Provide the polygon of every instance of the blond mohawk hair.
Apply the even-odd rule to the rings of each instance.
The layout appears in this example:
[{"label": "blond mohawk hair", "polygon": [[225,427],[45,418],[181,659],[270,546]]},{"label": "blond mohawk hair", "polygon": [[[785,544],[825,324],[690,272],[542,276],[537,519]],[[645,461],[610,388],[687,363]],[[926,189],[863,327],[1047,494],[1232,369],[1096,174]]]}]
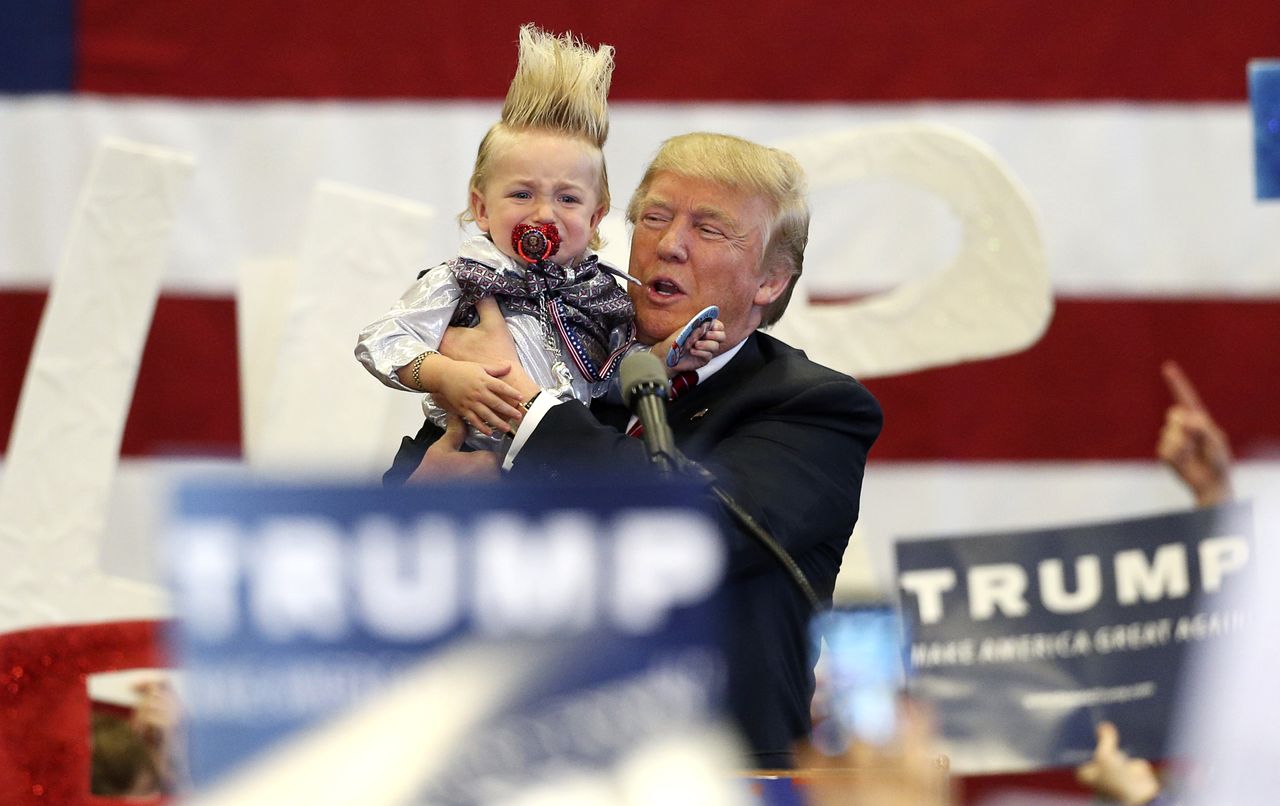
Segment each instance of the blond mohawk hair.
[{"label": "blond mohawk hair", "polygon": [[525,24],[519,31],[518,66],[506,97],[501,116],[502,124],[515,129],[548,129],[584,138],[599,148],[604,146],[609,127],[607,103],[614,63],[614,49],[607,44],[594,49],[567,33],[560,37],[543,31],[532,24]]},{"label": "blond mohawk hair", "polygon": [[[519,36],[518,65],[503,106],[500,121],[490,128],[480,143],[468,190],[473,191],[483,188],[496,152],[513,140],[517,133],[533,130],[549,131],[584,140],[598,151],[599,179],[597,189],[600,203],[607,211],[612,206],[602,149],[608,134],[608,96],[614,64],[614,47],[603,44],[594,49],[567,33],[562,36],[546,33],[530,23],[520,27]],[[458,216],[461,223],[475,220],[469,207]],[[598,250],[603,242],[597,230],[588,245]]]}]

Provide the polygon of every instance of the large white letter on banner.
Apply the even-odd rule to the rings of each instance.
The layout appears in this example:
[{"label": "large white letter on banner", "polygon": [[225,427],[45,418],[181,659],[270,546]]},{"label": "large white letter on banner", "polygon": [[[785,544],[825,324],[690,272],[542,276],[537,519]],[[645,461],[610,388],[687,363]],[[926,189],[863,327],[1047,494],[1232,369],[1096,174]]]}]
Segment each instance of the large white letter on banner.
[{"label": "large white letter on banner", "polygon": [[475,525],[474,620],[480,631],[493,636],[535,636],[589,629],[595,622],[597,589],[596,521],[585,512],[555,512],[539,522],[529,521],[519,515],[502,513],[480,516]]},{"label": "large white letter on banner", "polygon": [[[316,189],[302,239],[295,282],[243,273],[241,298],[251,316],[251,331],[281,341],[251,345],[242,355],[253,394],[245,397],[250,410],[247,454],[256,468],[286,471],[359,473],[372,477],[387,467],[387,445],[395,445],[403,434],[415,432],[422,422],[419,396],[391,391],[370,376],[353,357],[356,336],[362,327],[389,308],[409,286],[418,271],[430,265],[427,233],[434,209],[412,201],[331,182],[321,182]],[[287,264],[258,264],[287,272]],[[270,315],[285,317],[285,324],[270,321]],[[269,387],[259,388],[262,378],[268,379]]]},{"label": "large white letter on banner", "polygon": [[1225,576],[1241,569],[1249,559],[1250,549],[1248,541],[1244,538],[1237,536],[1227,536],[1207,539],[1201,543],[1198,550],[1200,564],[1202,591],[1210,593],[1220,590]]},{"label": "large white letter on banner", "polygon": [[419,640],[443,633],[460,618],[459,591],[460,565],[456,524],[452,519],[436,515],[422,517],[406,535],[397,522],[388,517],[367,518],[356,526],[354,578],[358,606],[367,628],[377,636],[390,640]]},{"label": "large white letter on banner", "polygon": [[[1029,197],[986,144],[958,130],[932,125],[906,124],[862,128],[778,144],[798,158],[808,174],[811,191],[869,180],[896,180],[937,195],[958,218],[962,229],[960,251],[943,271],[860,301],[844,304],[810,305],[803,274],[784,317],[775,328],[776,336],[805,350],[813,360],[863,379],[1015,353],[1037,342],[1052,317],[1053,299],[1040,233]],[[856,266],[823,271],[829,276],[856,271]],[[854,230],[858,222],[846,222]]]},{"label": "large white letter on banner", "polygon": [[156,587],[105,576],[98,565],[106,511],[137,371],[170,246],[170,233],[194,163],[190,156],[146,145],[107,140],[97,151],[78,203],[63,257],[53,282],[23,386],[0,485],[0,632],[30,626],[70,622],[159,617],[168,613],[168,598]]},{"label": "large white letter on banner", "polygon": [[254,562],[247,572],[250,581],[249,606],[257,629],[266,636],[282,641],[294,640],[299,636],[312,636],[322,640],[337,641],[347,634],[349,624],[346,603],[344,533],[341,526],[328,518],[309,516],[295,516],[269,519],[257,535],[253,553]]},{"label": "large white letter on banner", "polygon": [[1047,609],[1056,613],[1078,613],[1089,609],[1100,601],[1102,589],[1101,563],[1097,555],[1084,555],[1075,560],[1076,589],[1072,592],[1067,592],[1064,577],[1064,562],[1060,559],[1046,559],[1039,564],[1038,570],[1042,602]]},{"label": "large white letter on banner", "polygon": [[1019,617],[1026,614],[1028,606],[1024,595],[1027,587],[1027,574],[1021,566],[1010,563],[1004,564],[976,565],[969,570],[968,579],[970,614],[975,621],[990,619],[998,608],[1006,617]]},{"label": "large white letter on banner", "polygon": [[639,633],[655,629],[663,623],[672,608],[705,597],[718,583],[723,573],[723,550],[716,529],[707,521],[684,512],[643,511],[619,515],[615,523],[616,549],[614,554],[613,621],[621,629]]},{"label": "large white letter on banner", "polygon": [[943,593],[954,588],[956,583],[956,576],[954,570],[947,568],[941,568],[901,573],[899,580],[900,586],[903,590],[916,596],[920,620],[924,624],[933,624],[941,620],[944,614]]},{"label": "large white letter on banner", "polygon": [[1132,605],[1141,600],[1156,601],[1162,598],[1179,598],[1187,595],[1190,590],[1185,546],[1178,544],[1168,544],[1158,548],[1152,561],[1149,565],[1145,554],[1138,550],[1121,551],[1116,554],[1114,562],[1118,602],[1123,605]]}]

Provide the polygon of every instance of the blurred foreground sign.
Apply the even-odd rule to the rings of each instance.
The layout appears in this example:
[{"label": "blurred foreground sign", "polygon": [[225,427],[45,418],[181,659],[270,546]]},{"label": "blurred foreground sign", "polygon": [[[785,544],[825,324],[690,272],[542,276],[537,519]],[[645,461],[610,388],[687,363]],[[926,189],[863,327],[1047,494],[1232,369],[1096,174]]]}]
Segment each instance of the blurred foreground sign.
[{"label": "blurred foreground sign", "polygon": [[202,803],[473,803],[571,791],[606,802],[622,799],[627,782],[718,777],[726,743],[717,729],[725,674],[716,631],[724,557],[719,531],[688,490],[658,485],[452,486],[404,490],[223,484],[185,484],[177,494],[169,561],[180,619],[179,658],[188,675],[191,773]]},{"label": "blurred foreground sign", "polygon": [[965,775],[1079,765],[1093,754],[1095,724],[1104,719],[1116,722],[1128,753],[1154,759],[1166,754],[1182,670],[1190,648],[1240,632],[1246,615],[1221,594],[1249,565],[1252,557],[1252,515],[1246,504],[1102,524],[954,538],[897,542],[898,585],[910,639],[911,691],[936,709],[953,770]]}]

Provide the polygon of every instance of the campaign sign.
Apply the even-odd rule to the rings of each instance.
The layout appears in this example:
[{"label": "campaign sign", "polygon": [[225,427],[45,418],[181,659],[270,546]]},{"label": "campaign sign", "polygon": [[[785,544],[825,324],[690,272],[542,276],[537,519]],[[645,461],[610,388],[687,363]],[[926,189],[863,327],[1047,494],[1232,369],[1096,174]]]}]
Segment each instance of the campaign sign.
[{"label": "campaign sign", "polygon": [[966,775],[1080,765],[1093,754],[1096,723],[1108,719],[1118,725],[1126,752],[1155,760],[1166,756],[1184,658],[1193,647],[1233,635],[1244,627],[1245,616],[1222,592],[1251,562],[1253,535],[1251,508],[1240,505],[1086,526],[897,542],[897,583],[909,638],[910,692],[935,708],[952,769]]},{"label": "campaign sign", "polygon": [[533,794],[567,777],[587,782],[683,742],[679,758],[689,759],[688,737],[712,733],[722,709],[725,674],[717,630],[725,558],[721,534],[691,489],[653,483],[607,485],[598,481],[572,486],[437,486],[409,490],[195,482],[178,488],[168,543],[178,620],[178,660],[186,672],[191,777],[204,802],[409,803],[480,803]]},{"label": "campaign sign", "polygon": [[1251,60],[1248,66],[1249,95],[1254,127],[1255,153],[1256,196],[1260,199],[1280,199],[1280,60]]}]

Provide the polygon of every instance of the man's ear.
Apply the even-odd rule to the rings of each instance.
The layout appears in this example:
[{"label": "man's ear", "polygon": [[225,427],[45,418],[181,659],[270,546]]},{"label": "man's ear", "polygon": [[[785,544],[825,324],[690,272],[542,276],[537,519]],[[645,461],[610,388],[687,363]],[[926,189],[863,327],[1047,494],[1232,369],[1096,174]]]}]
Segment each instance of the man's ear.
[{"label": "man's ear", "polygon": [[761,307],[769,305],[780,297],[786,291],[794,276],[786,270],[777,269],[764,275],[753,299],[753,304]]},{"label": "man's ear", "polygon": [[486,205],[484,195],[473,187],[470,192],[470,210],[478,228],[486,234],[490,231]]}]

